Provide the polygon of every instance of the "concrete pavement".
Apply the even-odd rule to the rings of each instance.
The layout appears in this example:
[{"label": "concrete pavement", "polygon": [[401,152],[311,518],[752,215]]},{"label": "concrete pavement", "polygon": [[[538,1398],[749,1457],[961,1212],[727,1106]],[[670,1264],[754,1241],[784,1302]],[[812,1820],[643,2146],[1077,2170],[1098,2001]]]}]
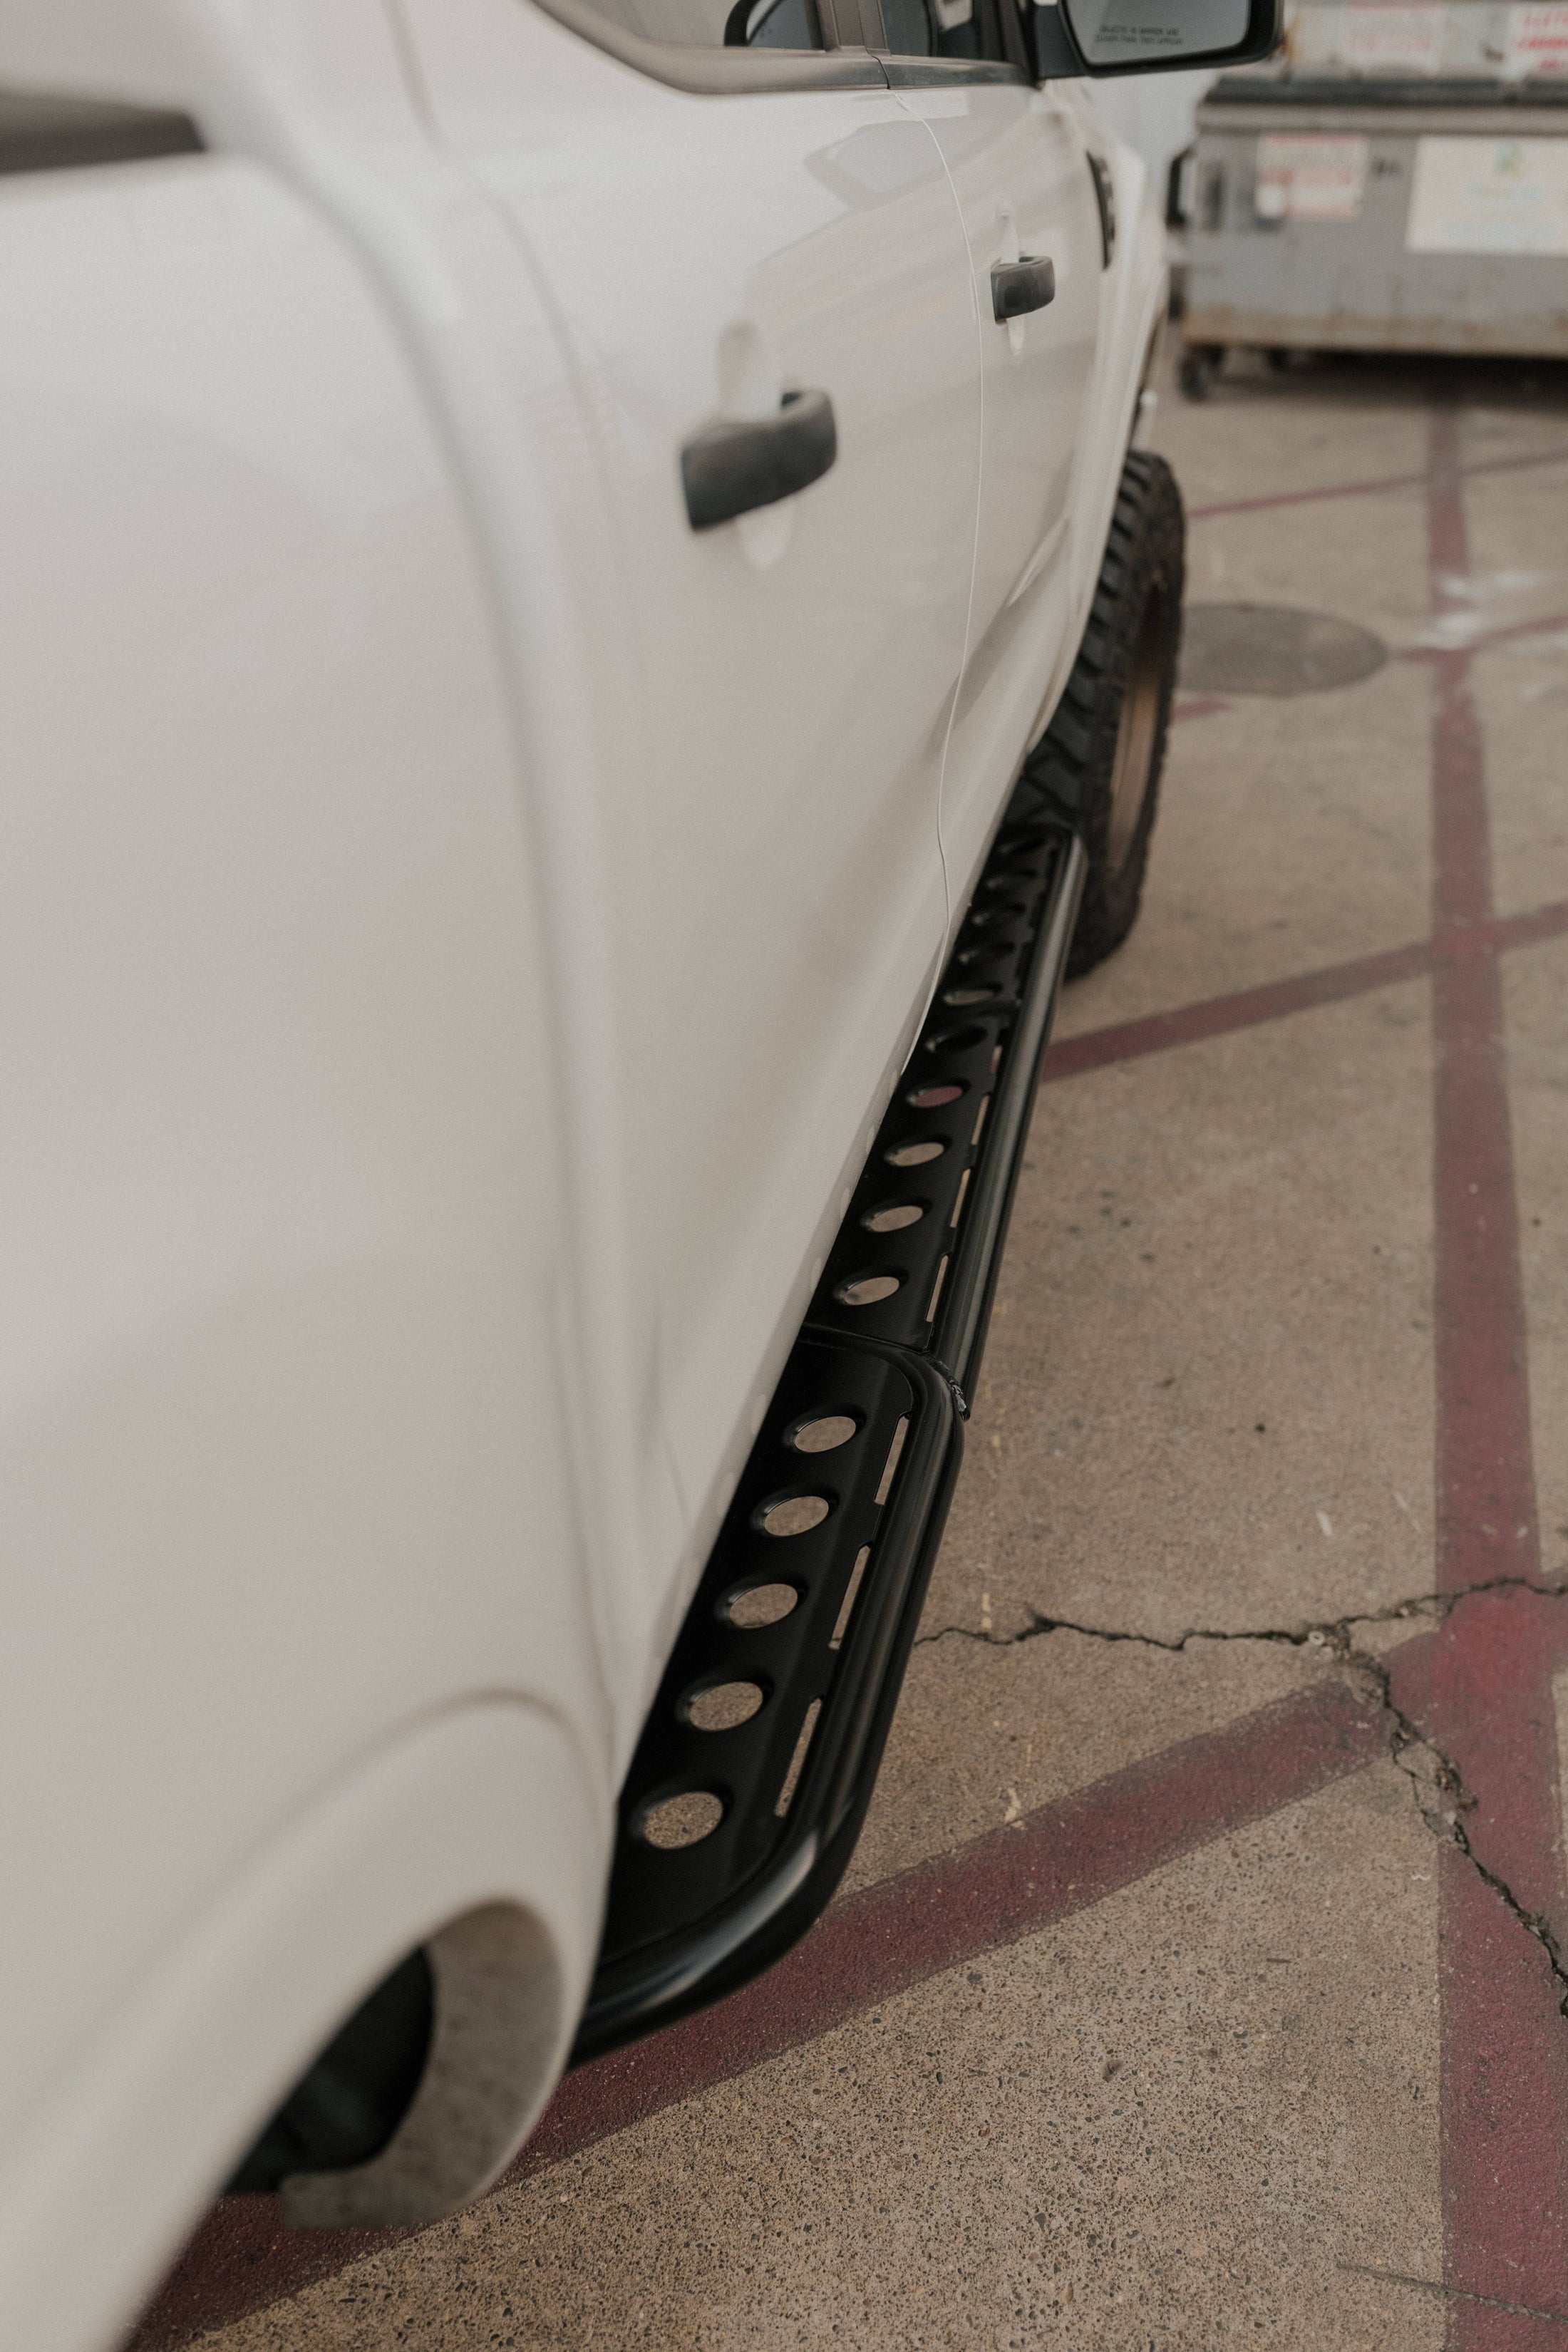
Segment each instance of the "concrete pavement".
[{"label": "concrete pavement", "polygon": [[1568,379],[1496,367],[1337,362],[1278,376],[1238,373],[1197,409],[1167,399],[1160,429],[1191,508],[1190,600],[1310,608],[1375,631],[1390,658],[1359,684],[1285,698],[1186,693],[1174,730],[1143,919],[1122,954],[1068,993],[1039,1102],[962,1484],[870,1821],[838,1905],[798,1954],[723,2009],[573,2080],[519,2175],[470,2212],[422,2234],[185,2271],[139,2342],[229,2352],[371,2352],[371,2347],[934,2346],[1205,2352],[1258,2343],[1301,2352],[1541,2352],[1568,2345],[1568,2022],[1558,1704],[1567,1686],[1568,1524]]}]

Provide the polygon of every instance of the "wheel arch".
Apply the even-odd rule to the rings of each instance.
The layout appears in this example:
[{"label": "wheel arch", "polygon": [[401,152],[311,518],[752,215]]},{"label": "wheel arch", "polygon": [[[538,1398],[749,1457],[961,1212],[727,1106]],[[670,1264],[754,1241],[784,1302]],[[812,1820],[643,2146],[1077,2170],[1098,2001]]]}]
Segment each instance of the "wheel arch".
[{"label": "wheel arch", "polygon": [[[340,2175],[298,2176],[284,2186],[284,2217],[293,2224],[370,2226],[430,2221],[489,2184],[521,2142],[551,2092],[570,2042],[596,1948],[610,1828],[591,1793],[595,1781],[561,1723],[542,1709],[504,1696],[443,1711],[408,1727],[295,1809],[167,1948],[50,2089],[0,2180],[0,2320],[9,2339],[89,2352],[125,2324],[258,2128],[363,1996],[414,1948],[428,1948],[437,1980],[437,2025],[419,2089],[390,2144],[369,2163]],[[79,2216],[94,2214],[94,2257],[82,2261]]]}]

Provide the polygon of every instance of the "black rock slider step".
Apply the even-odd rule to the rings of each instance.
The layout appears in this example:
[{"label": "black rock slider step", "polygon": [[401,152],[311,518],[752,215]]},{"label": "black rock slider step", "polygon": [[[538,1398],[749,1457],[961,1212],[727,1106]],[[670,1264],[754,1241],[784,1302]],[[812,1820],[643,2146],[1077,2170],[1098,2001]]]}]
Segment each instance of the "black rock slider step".
[{"label": "black rock slider step", "polygon": [[1074,835],[1033,814],[1009,814],[989,857],[914,1051],[889,1106],[678,1639],[621,1791],[603,1947],[573,2056],[577,2063],[721,1997],[779,1958],[823,1909],[847,1865],[868,1806],[949,1506],[1044,1048],[1081,889],[1085,857]]}]

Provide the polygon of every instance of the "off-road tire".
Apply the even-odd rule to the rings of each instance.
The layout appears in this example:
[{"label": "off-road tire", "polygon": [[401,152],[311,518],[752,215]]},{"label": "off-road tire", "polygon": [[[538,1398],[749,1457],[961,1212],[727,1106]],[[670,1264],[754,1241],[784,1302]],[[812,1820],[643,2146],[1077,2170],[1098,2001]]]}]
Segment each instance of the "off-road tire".
[{"label": "off-road tire", "polygon": [[1185,522],[1177,484],[1163,458],[1134,451],[1125,463],[1102,564],[1079,654],[1051,723],[1024,765],[1016,805],[1046,807],[1078,828],[1088,854],[1088,873],[1068,967],[1069,978],[1089,971],[1122,945],[1138,913],[1156,806],[1179,650]]}]

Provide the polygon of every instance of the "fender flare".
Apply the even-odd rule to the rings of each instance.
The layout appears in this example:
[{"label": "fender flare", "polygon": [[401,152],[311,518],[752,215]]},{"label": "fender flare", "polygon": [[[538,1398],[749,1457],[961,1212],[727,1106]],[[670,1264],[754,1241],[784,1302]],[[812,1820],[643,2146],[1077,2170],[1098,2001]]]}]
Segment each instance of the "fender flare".
[{"label": "fender flare", "polygon": [[[91,2352],[129,2321],[255,2132],[363,1995],[416,1945],[429,1945],[437,1984],[437,2025],[424,2080],[400,2128],[380,2157],[347,2174],[299,2177],[285,2186],[285,2216],[293,2222],[371,2225],[433,2220],[493,2181],[531,2127],[563,2063],[596,1952],[611,1826],[592,1794],[594,1781],[560,1722],[542,1709],[506,1696],[468,1703],[419,1721],[344,1771],[288,1817],[172,1944],[49,2089],[0,2179],[0,2304],[22,2340],[62,2352]],[[77,2216],[94,2215],[94,2261],[83,2263]]]}]

